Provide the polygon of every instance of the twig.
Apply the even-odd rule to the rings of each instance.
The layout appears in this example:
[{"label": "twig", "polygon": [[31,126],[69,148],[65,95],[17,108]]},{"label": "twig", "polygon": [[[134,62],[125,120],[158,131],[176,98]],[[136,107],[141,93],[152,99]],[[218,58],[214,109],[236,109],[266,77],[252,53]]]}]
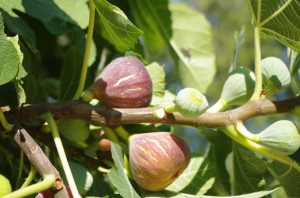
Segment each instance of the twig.
[{"label": "twig", "polygon": [[272,101],[265,99],[249,102],[241,106],[229,111],[214,113],[205,113],[196,118],[187,118],[178,113],[168,114],[162,119],[158,119],[153,116],[154,111],[162,107],[136,108],[114,108],[114,109],[102,107],[98,107],[79,101],[70,101],[46,104],[31,104],[23,105],[21,109],[17,111],[15,111],[11,108],[6,107],[6,111],[8,108],[20,121],[25,122],[32,120],[37,119],[36,115],[42,114],[48,111],[52,112],[55,119],[64,118],[74,118],[88,120],[96,124],[114,127],[125,124],[154,123],[176,124],[193,126],[198,127],[212,127],[216,128],[225,127],[232,123],[239,121],[244,121],[254,117],[282,113],[290,113],[296,106],[300,106],[300,96],[289,98],[289,99],[278,101]]}]

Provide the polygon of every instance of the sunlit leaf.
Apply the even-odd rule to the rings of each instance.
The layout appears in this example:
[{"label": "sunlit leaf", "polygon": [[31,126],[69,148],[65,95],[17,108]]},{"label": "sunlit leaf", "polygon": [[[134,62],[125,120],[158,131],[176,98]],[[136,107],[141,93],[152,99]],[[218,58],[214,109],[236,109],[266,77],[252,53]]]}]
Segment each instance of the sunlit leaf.
[{"label": "sunlit leaf", "polygon": [[151,105],[156,105],[160,104],[163,99],[163,98],[165,91],[165,73],[163,67],[158,64],[159,63],[154,62],[146,66],[146,68],[151,78],[153,87]]},{"label": "sunlit leaf", "polygon": [[23,1],[23,5],[25,9],[27,14],[43,22],[46,27],[52,34],[59,35],[67,33],[72,29],[72,25],[76,25],[83,29],[87,27],[89,18],[88,11],[88,7],[85,0],[70,1],[68,0],[60,0],[46,1],[32,0],[30,1]]},{"label": "sunlit leaf", "polygon": [[[208,22],[203,14],[192,9],[184,3],[173,2],[163,1],[165,0],[146,1],[130,0],[131,5],[135,11],[134,13],[138,23],[144,32],[145,43],[146,43],[149,50],[153,47],[153,51],[158,51],[158,49],[163,47],[161,40],[163,37],[165,46],[168,46],[174,60],[177,66],[177,73],[184,87],[191,87],[199,89],[203,94],[212,81],[215,73],[215,55],[212,43],[212,36],[210,23]],[[149,22],[151,20],[154,22]]]},{"label": "sunlit leaf", "polygon": [[38,54],[38,51],[36,47],[36,40],[34,31],[31,28],[25,21],[14,12],[14,10],[17,10],[21,12],[25,13],[25,9],[23,5],[22,4],[23,0],[12,0],[8,1],[0,1],[0,10],[2,13],[5,23],[9,30],[13,32],[14,33],[18,34],[23,38],[26,43],[35,54]]},{"label": "sunlit leaf", "polygon": [[10,81],[15,78],[18,72],[20,63],[20,59],[18,51],[15,47],[13,43],[7,39],[6,35],[4,32],[4,26],[3,19],[1,13],[0,14],[0,64],[0,85],[4,84]]},{"label": "sunlit leaf", "polygon": [[111,151],[113,160],[116,166],[116,168],[111,168],[109,173],[108,174],[108,178],[117,189],[121,195],[123,197],[138,198],[140,197],[133,188],[127,176],[124,171],[124,167],[123,155],[121,147],[117,144],[113,142],[111,142]]},{"label": "sunlit leaf", "polygon": [[299,22],[300,20],[300,6],[299,1],[293,0],[266,0],[262,1],[256,0],[247,0],[253,17],[253,22],[255,27],[259,27],[261,31],[266,35],[277,40],[287,46],[299,52],[300,50],[300,30],[299,32],[300,26]]},{"label": "sunlit leaf", "polygon": [[183,193],[197,195],[201,195],[206,194],[207,190],[211,188],[215,180],[214,174],[215,168],[214,170],[214,165],[206,159],[207,158],[197,156],[192,158],[188,166],[185,170],[170,186],[165,189],[169,191],[170,191]]},{"label": "sunlit leaf", "polygon": [[142,34],[142,31],[135,26],[127,17],[124,12],[117,7],[111,4],[105,0],[94,0],[97,12],[100,17],[101,23],[105,29],[106,33],[105,35],[107,40],[114,45],[117,50],[123,51],[134,48],[134,46],[137,42],[137,38]]},{"label": "sunlit leaf", "polygon": [[[173,198],[218,198],[215,196],[211,196],[205,195],[201,196],[197,195],[183,194],[185,193],[180,194],[169,191],[161,191],[163,192],[151,193],[148,194],[144,197],[149,198],[160,198],[164,197]],[[258,198],[263,197],[272,193],[276,191],[278,188],[275,189],[262,191],[246,194],[234,196],[230,196],[224,197],[223,195],[223,198]]]}]

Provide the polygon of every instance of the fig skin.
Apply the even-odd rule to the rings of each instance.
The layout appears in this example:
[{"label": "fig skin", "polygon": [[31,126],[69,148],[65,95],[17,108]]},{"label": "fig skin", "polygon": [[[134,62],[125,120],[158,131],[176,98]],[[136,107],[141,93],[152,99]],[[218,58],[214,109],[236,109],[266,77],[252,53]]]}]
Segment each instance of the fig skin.
[{"label": "fig skin", "polygon": [[162,190],[171,184],[185,169],[188,165],[190,160],[190,150],[188,144],[182,139],[175,135],[168,132],[154,132],[152,133],[136,134],[131,136],[129,139],[129,157],[131,173],[134,179],[140,187],[146,190],[151,191],[158,191]]},{"label": "fig skin", "polygon": [[91,88],[93,95],[105,105],[110,107],[129,108],[135,108],[146,107],[150,104],[152,96],[152,82],[150,77],[144,65],[138,58],[131,56],[121,57],[117,58],[107,65],[107,66],[93,84]]}]

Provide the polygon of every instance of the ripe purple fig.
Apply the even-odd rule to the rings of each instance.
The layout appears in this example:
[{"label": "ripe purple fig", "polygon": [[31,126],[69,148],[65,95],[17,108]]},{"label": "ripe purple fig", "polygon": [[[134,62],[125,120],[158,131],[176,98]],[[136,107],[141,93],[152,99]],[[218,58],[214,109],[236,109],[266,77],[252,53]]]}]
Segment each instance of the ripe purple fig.
[{"label": "ripe purple fig", "polygon": [[144,189],[150,191],[158,191],[162,190],[171,184],[185,169],[188,165],[190,160],[190,150],[188,144],[182,139],[175,135],[168,132],[154,132],[152,133],[137,134],[130,136],[129,141],[129,155],[130,167],[132,175],[137,184]]},{"label": "ripe purple fig", "polygon": [[131,56],[117,58],[110,63],[109,63],[91,87],[92,95],[103,103],[107,106],[111,107],[128,108],[134,108],[145,107],[149,105],[151,101],[152,95],[152,82],[150,77],[144,65],[138,58]]}]

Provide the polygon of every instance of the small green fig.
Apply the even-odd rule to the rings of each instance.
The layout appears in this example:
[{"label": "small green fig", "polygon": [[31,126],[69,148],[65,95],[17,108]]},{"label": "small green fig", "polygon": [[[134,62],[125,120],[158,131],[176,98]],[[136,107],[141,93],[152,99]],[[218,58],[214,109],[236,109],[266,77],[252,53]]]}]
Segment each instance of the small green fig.
[{"label": "small green fig", "polygon": [[287,67],[284,62],[280,59],[275,57],[266,57],[268,58],[264,58],[261,62],[262,74],[263,85],[263,89],[267,91],[267,93],[276,93],[288,87],[291,81],[290,73]]},{"label": "small green fig", "polygon": [[153,132],[151,133],[137,134],[130,136],[129,141],[129,153],[130,169],[133,177],[139,186],[146,190],[151,191],[158,191],[162,190],[172,183],[184,170],[188,166],[190,159],[190,150],[188,144],[182,139],[175,135],[168,132]]},{"label": "small green fig", "polygon": [[6,177],[1,174],[0,175],[0,196],[3,196],[8,194],[11,193],[12,190],[10,182]]},{"label": "small green fig", "polygon": [[93,84],[90,91],[87,92],[83,97],[83,99],[88,98],[92,95],[99,100],[105,105],[110,107],[129,108],[134,108],[145,107],[149,105],[151,101],[152,95],[152,82],[150,77],[144,65],[138,58],[132,56],[120,57],[110,62]]},{"label": "small green fig", "polygon": [[277,153],[284,155],[290,155],[292,154],[298,150],[300,146],[300,136],[298,131],[296,127],[291,121],[286,120],[282,120],[274,123],[261,132],[262,133],[257,134],[257,142],[261,145]]},{"label": "small green fig", "polygon": [[175,109],[183,115],[189,117],[196,117],[200,115],[206,111],[208,107],[208,103],[206,98],[201,92],[196,89],[192,88],[185,88],[181,90],[180,90],[176,96],[174,101],[175,105]]},{"label": "small green fig", "polygon": [[63,119],[58,120],[57,124],[59,132],[67,139],[72,142],[82,142],[86,140],[89,136],[90,132],[89,127],[89,122],[85,121],[86,120],[74,119],[67,119],[63,118]]},{"label": "small green fig", "polygon": [[255,76],[254,74],[249,68],[245,67],[237,67],[231,72],[224,85],[222,91],[221,95],[221,99],[228,105],[239,105],[244,103],[248,101],[252,95],[254,90],[255,84]]}]

